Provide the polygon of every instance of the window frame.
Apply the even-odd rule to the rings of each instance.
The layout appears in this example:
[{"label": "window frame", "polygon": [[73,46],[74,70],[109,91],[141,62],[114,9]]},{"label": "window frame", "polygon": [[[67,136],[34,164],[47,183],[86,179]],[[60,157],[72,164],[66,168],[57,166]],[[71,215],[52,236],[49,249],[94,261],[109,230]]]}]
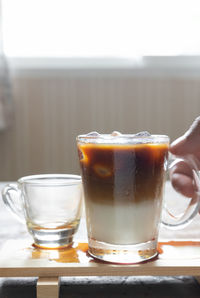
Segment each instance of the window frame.
[{"label": "window frame", "polygon": [[108,74],[112,73],[112,75],[116,76],[124,74],[129,74],[139,76],[152,76],[161,77],[165,76],[176,77],[200,77],[200,56],[145,56],[140,59],[125,59],[117,58],[113,59],[105,58],[82,58],[78,59],[76,58],[72,59],[68,58],[34,58],[36,57],[29,58],[7,57],[8,64],[10,68],[11,72],[16,72],[27,75],[30,74],[40,75],[42,73],[48,76],[56,73],[64,73],[68,72],[69,74],[73,72],[86,73],[94,73]]}]

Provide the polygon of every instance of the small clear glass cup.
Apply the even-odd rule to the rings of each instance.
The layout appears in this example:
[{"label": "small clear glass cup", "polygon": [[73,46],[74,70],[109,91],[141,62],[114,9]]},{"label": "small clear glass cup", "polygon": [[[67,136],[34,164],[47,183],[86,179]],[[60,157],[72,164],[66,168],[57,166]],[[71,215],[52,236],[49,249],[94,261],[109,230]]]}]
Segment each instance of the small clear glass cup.
[{"label": "small clear glass cup", "polygon": [[85,203],[89,249],[89,253],[95,258],[110,262],[119,263],[138,263],[152,258],[157,255],[157,244],[160,225],[161,222],[169,228],[174,229],[181,228],[188,224],[199,211],[200,199],[200,192],[199,173],[196,164],[191,156],[184,157],[184,161],[191,170],[196,189],[195,194],[184,213],[180,216],[175,217],[168,210],[164,202],[163,198],[166,176],[171,160],[169,162],[169,137],[165,135],[121,135],[115,134],[110,135],[93,133],[86,135],[81,135],[77,137],[77,144],[82,175]]},{"label": "small clear glass cup", "polygon": [[56,248],[68,246],[72,244],[74,235],[78,228],[80,220],[82,208],[82,182],[81,177],[77,175],[59,174],[45,174],[43,175],[33,175],[20,178],[16,183],[6,185],[2,191],[3,200],[6,206],[16,215],[18,219],[26,224],[29,232],[32,236],[34,240],[34,244],[42,248]]}]

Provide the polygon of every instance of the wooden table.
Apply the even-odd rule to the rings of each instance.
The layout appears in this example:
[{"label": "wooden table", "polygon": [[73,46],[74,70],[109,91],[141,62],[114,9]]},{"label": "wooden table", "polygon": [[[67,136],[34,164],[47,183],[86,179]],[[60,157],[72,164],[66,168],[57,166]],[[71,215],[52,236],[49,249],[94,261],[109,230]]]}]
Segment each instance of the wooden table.
[{"label": "wooden table", "polygon": [[103,262],[95,261],[87,254],[87,243],[74,243],[73,247],[68,249],[54,250],[42,250],[32,246],[32,241],[24,239],[25,240],[8,240],[3,246],[0,253],[0,277],[31,277],[35,276],[39,277],[37,284],[37,298],[46,298],[48,297],[57,298],[59,291],[59,278],[62,276],[146,276],[166,276],[185,275],[200,276],[200,241],[187,242],[183,241],[169,242],[164,242],[158,246],[160,253],[158,257],[153,260],[138,264],[128,265],[124,265],[108,264]]},{"label": "wooden table", "polygon": [[[198,216],[190,227],[178,232],[171,232],[161,228],[160,239],[161,243],[159,247],[160,255],[153,260],[144,263],[129,265],[121,265],[111,264],[95,261],[87,254],[87,245],[85,235],[85,224],[83,219],[80,230],[75,239],[74,246],[67,250],[40,250],[32,246],[32,239],[28,234],[25,228],[13,218],[12,214],[8,213],[0,202],[1,211],[0,209],[1,226],[2,226],[0,238],[0,277],[38,277],[37,286],[37,298],[58,298],[59,292],[59,278],[63,276],[144,276],[148,275],[155,276],[168,276],[189,275],[194,276],[199,280],[200,272],[200,220]],[[170,240],[175,240],[175,243],[171,243]]]}]

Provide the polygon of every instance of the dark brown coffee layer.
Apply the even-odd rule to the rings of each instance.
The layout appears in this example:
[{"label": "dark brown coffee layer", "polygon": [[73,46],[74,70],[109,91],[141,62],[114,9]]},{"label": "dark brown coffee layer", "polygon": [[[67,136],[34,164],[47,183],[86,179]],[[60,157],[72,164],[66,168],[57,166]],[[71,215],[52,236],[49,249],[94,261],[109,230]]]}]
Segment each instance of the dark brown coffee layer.
[{"label": "dark brown coffee layer", "polygon": [[168,144],[133,144],[128,145],[104,144],[79,143],[78,148],[85,196],[87,200],[96,201],[104,203],[119,203],[138,202],[146,200],[151,200],[161,197],[164,178],[164,165],[168,152]]}]

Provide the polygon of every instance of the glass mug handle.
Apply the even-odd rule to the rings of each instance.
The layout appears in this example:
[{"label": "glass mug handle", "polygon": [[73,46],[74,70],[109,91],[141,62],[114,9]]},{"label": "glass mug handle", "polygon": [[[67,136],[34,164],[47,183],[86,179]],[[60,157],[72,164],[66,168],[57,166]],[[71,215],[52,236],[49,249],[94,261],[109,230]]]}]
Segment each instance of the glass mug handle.
[{"label": "glass mug handle", "polygon": [[[184,163],[185,166],[189,169],[192,181],[194,191],[192,196],[187,199],[191,198],[189,203],[185,209],[180,215],[176,216],[172,214],[169,210],[166,202],[164,201],[163,215],[164,219],[162,217],[161,223],[165,226],[170,229],[176,230],[177,229],[181,229],[188,225],[193,219],[196,216],[200,209],[200,183],[199,166],[198,162],[193,156],[189,155],[185,156],[186,157],[174,158],[170,153],[170,156],[168,164],[168,171],[174,167],[178,162]],[[165,193],[164,200],[166,196],[166,194]],[[186,197],[188,196],[183,196]]]},{"label": "glass mug handle", "polygon": [[[2,193],[2,195],[3,201],[6,206],[17,218],[20,222],[25,223],[25,218],[23,209],[21,204],[20,201],[21,192],[19,188],[17,183],[10,183],[12,184],[8,184],[3,188]],[[15,196],[14,194],[15,192]]]}]

